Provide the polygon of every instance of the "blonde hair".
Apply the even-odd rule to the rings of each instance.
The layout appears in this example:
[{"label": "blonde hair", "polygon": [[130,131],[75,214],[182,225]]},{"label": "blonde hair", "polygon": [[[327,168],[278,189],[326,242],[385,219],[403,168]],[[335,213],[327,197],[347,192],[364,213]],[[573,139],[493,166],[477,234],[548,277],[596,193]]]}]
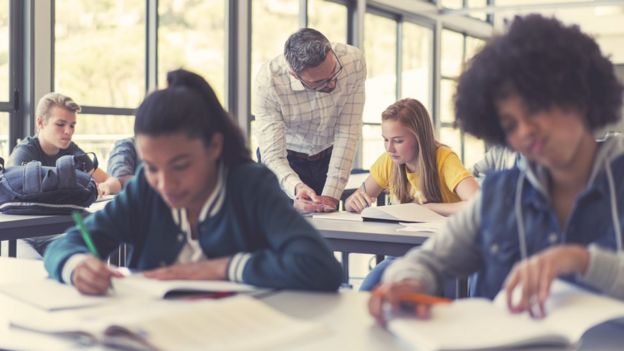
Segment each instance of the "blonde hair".
[{"label": "blonde hair", "polygon": [[[392,120],[397,121],[410,130],[416,138],[418,165],[415,171],[420,177],[420,186],[424,195],[428,202],[442,202],[442,198],[439,181],[436,158],[436,150],[441,144],[435,140],[432,123],[428,113],[426,109],[418,100],[407,98],[398,101],[389,106],[382,114],[382,121]],[[415,200],[409,190],[410,186],[407,177],[407,172],[406,165],[395,164],[390,179],[390,184],[396,198],[402,203],[412,202]]]},{"label": "blonde hair", "polygon": [[50,116],[50,110],[55,106],[63,108],[71,112],[76,113],[81,111],[81,107],[71,98],[62,94],[54,92],[50,92],[42,97],[39,101],[37,105],[36,112],[36,117],[42,117],[46,122]]}]

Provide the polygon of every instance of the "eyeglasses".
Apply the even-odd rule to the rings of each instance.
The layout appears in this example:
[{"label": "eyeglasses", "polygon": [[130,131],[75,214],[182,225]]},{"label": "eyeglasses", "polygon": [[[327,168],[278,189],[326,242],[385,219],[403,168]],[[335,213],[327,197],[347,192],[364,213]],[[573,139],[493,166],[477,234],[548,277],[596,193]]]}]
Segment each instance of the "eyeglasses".
[{"label": "eyeglasses", "polygon": [[336,60],[337,64],[335,71],[329,78],[323,80],[312,82],[307,82],[298,75],[296,76],[301,83],[307,88],[317,91],[321,91],[334,81],[336,80],[338,76],[341,72],[343,68],[342,64],[338,57],[333,50],[331,51],[334,56]]}]

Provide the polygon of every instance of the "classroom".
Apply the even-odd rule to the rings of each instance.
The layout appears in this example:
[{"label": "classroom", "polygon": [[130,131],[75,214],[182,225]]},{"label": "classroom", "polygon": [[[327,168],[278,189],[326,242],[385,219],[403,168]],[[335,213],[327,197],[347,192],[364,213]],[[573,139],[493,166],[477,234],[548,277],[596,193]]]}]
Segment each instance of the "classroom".
[{"label": "classroom", "polygon": [[624,182],[624,0],[0,0],[0,319],[0,350],[469,350],[492,349],[566,350],[621,350],[624,343]]}]

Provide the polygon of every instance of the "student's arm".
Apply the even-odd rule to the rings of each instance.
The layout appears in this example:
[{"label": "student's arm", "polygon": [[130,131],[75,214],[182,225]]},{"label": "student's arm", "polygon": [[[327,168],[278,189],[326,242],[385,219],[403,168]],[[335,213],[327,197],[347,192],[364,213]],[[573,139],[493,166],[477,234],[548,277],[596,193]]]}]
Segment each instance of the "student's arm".
[{"label": "student's arm", "polygon": [[116,178],[121,183],[122,187],[133,177],[137,169],[139,160],[134,143],[134,138],[126,138],[116,142],[109,156],[107,171],[109,175]]},{"label": "student's arm", "polygon": [[456,213],[465,207],[468,201],[479,191],[480,187],[478,183],[473,176],[469,176],[461,181],[454,190],[456,194],[460,197],[461,201],[452,203],[429,203],[425,204],[426,207],[441,215],[445,216],[449,216]]},{"label": "student's arm", "polygon": [[[449,276],[465,277],[478,270],[483,263],[480,249],[476,242],[478,231],[480,224],[481,197],[478,193],[462,211],[449,219],[443,231],[427,240],[422,246],[410,250],[405,256],[394,261],[392,265],[387,268],[382,278],[382,283],[375,294],[371,296],[369,303],[369,312],[380,321],[384,322],[383,305],[389,302],[396,301],[396,296],[405,292],[416,292],[437,295],[441,294],[445,278]],[[425,318],[428,314],[428,310],[421,306],[422,310],[416,311],[418,316]]]},{"label": "student's arm", "polygon": [[321,196],[339,200],[349,177],[358,142],[361,137],[362,129],[362,115],[363,111],[365,94],[366,64],[362,53],[358,50],[357,54],[361,55],[360,59],[355,61],[352,66],[353,70],[346,79],[354,79],[349,84],[348,96],[337,121],[331,158],[329,163],[326,182]]},{"label": "student's arm", "polygon": [[295,199],[295,189],[298,184],[303,182],[290,166],[287,159],[286,142],[286,125],[284,121],[275,88],[270,83],[272,78],[269,64],[265,64],[260,70],[254,83],[254,89],[256,97],[254,100],[254,109],[258,142],[262,163],[266,164],[276,175],[282,188],[291,198]]},{"label": "student's arm", "polygon": [[[101,210],[85,218],[84,223],[86,228],[90,232],[95,245],[101,257],[106,257],[123,242],[130,243],[139,242],[144,234],[140,229],[140,218],[147,215],[143,212],[147,210],[143,200],[147,199],[148,186],[145,181],[141,182],[135,181],[129,183],[125,192],[117,196]],[[82,238],[78,228],[74,226],[68,229],[65,234],[53,242],[46,251],[44,258],[44,263],[47,271],[52,278],[62,282],[69,283],[74,269],[87,257],[92,257]],[[70,263],[72,267],[64,267]]]},{"label": "student's arm", "polygon": [[257,250],[253,252],[241,252],[233,256],[228,266],[228,279],[258,286],[278,288],[334,291],[340,285],[342,273],[341,268],[326,243],[308,221],[293,209],[287,196],[282,192],[274,175],[268,170],[263,168],[256,176],[248,178],[247,184],[240,184],[246,188],[242,193],[247,203],[241,210],[245,211],[244,216],[248,226],[257,230],[254,236],[259,236],[257,240],[266,241],[267,248]]},{"label": "student's arm", "polygon": [[350,212],[359,213],[365,208],[371,206],[372,202],[374,202],[384,189],[369,175],[361,186],[353,192],[353,194],[346,199],[345,204],[345,209]]}]

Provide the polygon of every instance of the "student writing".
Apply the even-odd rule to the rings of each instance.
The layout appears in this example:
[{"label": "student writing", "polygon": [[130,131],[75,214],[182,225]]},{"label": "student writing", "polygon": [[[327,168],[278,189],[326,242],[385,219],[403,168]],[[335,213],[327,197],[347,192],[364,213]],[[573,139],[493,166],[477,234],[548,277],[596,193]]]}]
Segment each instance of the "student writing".
[{"label": "student writing", "polygon": [[[345,207],[349,211],[359,213],[366,207],[384,190],[389,188],[392,202],[418,202],[434,211],[444,215],[449,215],[460,209],[479,189],[479,185],[471,174],[462,164],[458,157],[451,149],[435,140],[431,120],[425,107],[417,99],[401,99],[390,106],[382,113],[382,133],[386,150],[371,167],[370,175],[365,181],[362,187],[355,191],[346,201]],[[369,290],[378,283],[382,272],[392,260],[386,260],[376,267],[362,284],[362,290]]]},{"label": "student writing", "polygon": [[[84,223],[99,253],[104,257],[123,242],[133,247],[129,267],[145,271],[147,277],[161,279],[229,280],[265,287],[300,289],[335,290],[341,282],[341,269],[330,250],[316,231],[292,206],[288,198],[281,190],[274,174],[264,166],[252,161],[241,133],[220,104],[213,90],[204,79],[191,72],[180,70],[168,73],[168,88],[151,93],[138,108],[134,127],[137,152],[144,165],[121,193],[102,210],[86,218]],[[79,291],[88,294],[103,294],[109,285],[111,277],[118,274],[107,267],[103,261],[89,254],[78,230],[75,226],[63,237],[51,245],[45,256],[45,265],[51,277],[66,283],[73,283]]]},{"label": "student writing", "polygon": [[[512,169],[488,175],[483,182],[482,191],[466,209],[449,220],[444,232],[428,240],[421,249],[411,251],[402,259],[395,262],[384,274],[381,292],[370,299],[369,308],[372,315],[383,322],[383,304],[396,305],[397,296],[408,291],[439,294],[441,276],[466,276],[477,271],[476,279],[471,280],[471,294],[491,298],[504,288],[510,298],[515,288],[522,287],[520,300],[507,302],[512,312],[528,311],[533,317],[543,317],[552,281],[559,277],[620,299],[624,298],[624,261],[621,232],[624,221],[624,183],[617,181],[624,177],[624,140],[620,137],[613,137],[597,143],[592,132],[619,119],[622,100],[622,85],[617,81],[612,63],[602,54],[596,42],[574,26],[564,26],[559,20],[530,15],[515,18],[507,33],[490,41],[472,60],[460,78],[455,103],[457,118],[465,131],[494,144],[505,145],[522,154],[524,162]],[[428,307],[421,305],[415,308],[419,316],[427,317]]]}]

